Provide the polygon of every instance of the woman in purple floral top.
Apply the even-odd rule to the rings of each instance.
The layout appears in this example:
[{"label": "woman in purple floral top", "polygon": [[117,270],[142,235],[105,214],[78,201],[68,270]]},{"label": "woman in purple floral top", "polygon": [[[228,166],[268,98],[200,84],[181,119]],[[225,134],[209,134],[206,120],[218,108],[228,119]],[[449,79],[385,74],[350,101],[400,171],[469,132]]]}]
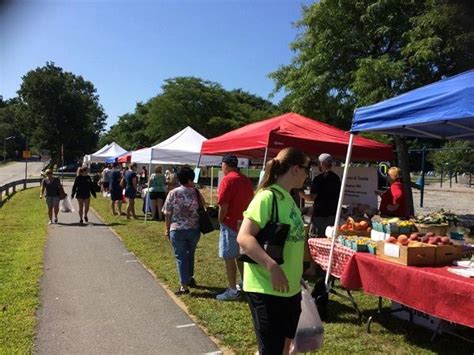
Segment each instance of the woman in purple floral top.
[{"label": "woman in purple floral top", "polygon": [[193,182],[195,175],[193,170],[188,167],[183,167],[177,173],[179,181],[181,185],[169,192],[163,207],[163,213],[165,214],[166,228],[166,235],[171,242],[174,250],[181,287],[175,293],[178,295],[189,293],[189,286],[195,286],[194,276],[194,258],[196,247],[200,237],[198,210],[198,198],[203,198],[195,187]]}]

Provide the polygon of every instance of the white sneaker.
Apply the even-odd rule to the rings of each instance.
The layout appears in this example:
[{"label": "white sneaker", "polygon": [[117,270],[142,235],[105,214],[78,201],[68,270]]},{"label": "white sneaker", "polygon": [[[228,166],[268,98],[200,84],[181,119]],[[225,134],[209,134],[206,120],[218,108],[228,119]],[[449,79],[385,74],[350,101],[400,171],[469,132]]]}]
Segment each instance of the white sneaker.
[{"label": "white sneaker", "polygon": [[49,225],[53,224],[52,220],[49,220],[48,222],[48,226]]},{"label": "white sneaker", "polygon": [[228,288],[222,293],[217,295],[216,298],[218,300],[222,301],[235,300],[240,299],[240,291],[233,289]]},{"label": "white sneaker", "polygon": [[243,289],[243,282],[241,281],[237,284],[236,285],[236,290],[238,291],[242,291]]}]

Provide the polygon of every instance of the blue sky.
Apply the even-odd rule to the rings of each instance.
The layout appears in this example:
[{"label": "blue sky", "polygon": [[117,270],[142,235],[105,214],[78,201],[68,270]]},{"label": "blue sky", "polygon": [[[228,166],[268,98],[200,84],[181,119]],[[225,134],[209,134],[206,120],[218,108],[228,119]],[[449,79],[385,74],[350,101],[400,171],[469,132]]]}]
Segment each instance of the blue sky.
[{"label": "blue sky", "polygon": [[[108,126],[116,122],[119,115],[133,111],[137,102],[144,102],[159,93],[165,79],[178,76],[195,76],[220,83],[227,89],[240,88],[267,99],[275,84],[266,76],[281,65],[288,64],[294,55],[288,47],[298,34],[292,23],[302,17],[302,6],[313,2],[308,0],[189,0],[185,1],[105,0],[88,1],[84,0],[17,0],[8,2],[0,10],[0,94],[6,99],[14,97],[21,84],[21,77],[29,71],[52,61],[65,70],[84,77],[95,85],[102,104],[108,116]],[[283,94],[279,94],[271,100],[277,103]]]}]

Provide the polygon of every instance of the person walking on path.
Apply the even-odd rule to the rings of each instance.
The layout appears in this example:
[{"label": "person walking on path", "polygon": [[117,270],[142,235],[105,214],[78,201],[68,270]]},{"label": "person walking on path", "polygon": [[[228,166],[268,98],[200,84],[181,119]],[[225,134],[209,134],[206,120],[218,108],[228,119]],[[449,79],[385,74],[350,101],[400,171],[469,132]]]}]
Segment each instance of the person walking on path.
[{"label": "person walking on path", "polygon": [[[54,211],[54,223],[58,223],[58,217],[60,197],[60,189],[63,189],[59,178],[53,176],[53,173],[51,169],[47,169],[46,172],[46,178],[42,179],[40,197],[41,198],[45,197],[48,209],[48,214],[49,220],[48,224],[53,224],[53,209]],[[46,195],[43,194],[46,190]]]},{"label": "person walking on path", "polygon": [[162,220],[162,211],[163,203],[165,199],[166,184],[165,177],[162,173],[162,166],[157,166],[153,174],[152,173],[148,182],[148,190],[151,206],[152,212],[152,216],[154,220]]},{"label": "person walking on path", "polygon": [[135,199],[137,195],[138,180],[136,170],[137,172],[137,164],[133,162],[130,166],[129,170],[125,172],[124,177],[126,185],[125,188],[125,196],[128,200],[127,212],[126,216],[128,220],[132,215],[134,219],[138,219],[135,212]]},{"label": "person walking on path", "polygon": [[112,170],[110,164],[107,164],[105,168],[103,170],[101,174],[101,179],[102,183],[101,186],[101,190],[105,197],[108,192],[109,192],[110,178],[110,174]]},{"label": "person walking on path", "polygon": [[301,197],[308,201],[314,201],[313,212],[311,222],[311,235],[324,237],[327,226],[334,226],[338,199],[341,186],[341,181],[338,175],[333,172],[332,169],[333,160],[331,154],[323,153],[318,158],[318,168],[320,173],[313,179],[310,190],[310,194],[305,194],[304,191],[299,192]]},{"label": "person walking on path", "polygon": [[[244,278],[243,288],[247,295],[257,339],[259,354],[288,354],[291,341],[295,335],[301,310],[301,301],[300,282],[303,270],[304,243],[305,239],[303,219],[300,211],[290,193],[293,188],[302,188],[310,168],[309,158],[300,150],[293,148],[285,148],[278,153],[276,157],[267,163],[264,176],[257,193],[244,213],[244,219],[238,234],[237,240],[244,253],[257,263],[244,262]],[[262,247],[257,240],[257,234],[271,221],[274,201],[277,205],[277,214],[279,223],[288,225],[289,229],[283,247],[283,262],[280,266]]]},{"label": "person walking on path", "polygon": [[90,203],[90,195],[94,196],[96,199],[96,194],[95,187],[90,176],[88,174],[88,169],[86,166],[79,169],[79,175],[76,177],[73,185],[71,197],[73,198],[76,197],[78,201],[79,209],[80,224],[83,224],[83,217],[85,221],[88,224],[88,214]]},{"label": "person walking on path", "polygon": [[195,176],[194,171],[188,167],[183,167],[178,171],[177,176],[181,185],[169,192],[163,207],[163,211],[165,215],[166,227],[166,232],[165,236],[170,240],[173,247],[181,286],[174,294],[180,295],[189,293],[189,287],[195,286],[194,273],[194,263],[196,246],[200,238],[199,221],[198,209],[199,205],[198,198],[201,198],[202,205],[205,205],[201,195],[194,185],[193,181]]},{"label": "person walking on path", "polygon": [[222,161],[222,169],[224,176],[218,189],[218,193],[217,202],[219,206],[218,220],[220,224],[219,247],[219,257],[224,259],[228,284],[228,288],[222,293],[216,296],[216,300],[232,300],[240,298],[240,290],[237,289],[236,282],[237,270],[238,268],[242,279],[243,277],[243,263],[238,261],[239,251],[239,246],[237,242],[237,237],[238,225],[243,219],[243,212],[248,206],[254,195],[253,186],[251,180],[247,177],[239,172],[238,167],[238,160],[236,156],[232,155],[225,155]]},{"label": "person walking on path", "polygon": [[123,189],[121,185],[122,175],[121,171],[121,167],[119,163],[114,163],[112,172],[110,174],[110,181],[109,185],[111,202],[112,215],[117,215],[115,205],[117,205],[119,215],[123,215],[122,208],[122,191]]}]

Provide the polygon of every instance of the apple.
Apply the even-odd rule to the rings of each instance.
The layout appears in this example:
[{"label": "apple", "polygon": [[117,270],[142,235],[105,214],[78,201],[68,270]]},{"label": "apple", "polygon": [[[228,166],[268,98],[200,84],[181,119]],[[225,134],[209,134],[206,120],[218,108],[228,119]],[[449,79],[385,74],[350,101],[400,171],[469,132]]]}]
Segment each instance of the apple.
[{"label": "apple", "polygon": [[416,233],[411,233],[409,237],[409,239],[413,241],[417,241],[419,240],[419,236],[418,233],[414,232]]},{"label": "apple", "polygon": [[433,237],[436,235],[432,232],[428,232],[424,235],[429,238],[429,237]]},{"label": "apple", "polygon": [[420,239],[422,243],[428,243],[429,239],[430,238],[426,236],[422,236],[424,237],[420,237],[422,238]]},{"label": "apple", "polygon": [[449,237],[448,236],[444,236],[440,238],[442,239],[440,240],[444,243],[442,244],[446,244],[446,245],[450,244],[451,241]]},{"label": "apple", "polygon": [[388,244],[389,243],[395,244],[397,242],[397,238],[396,238],[392,236],[390,236],[387,240]]},{"label": "apple", "polygon": [[403,245],[407,244],[408,242],[408,237],[406,235],[402,234],[400,235],[399,235],[397,239],[398,243],[402,244]]}]

